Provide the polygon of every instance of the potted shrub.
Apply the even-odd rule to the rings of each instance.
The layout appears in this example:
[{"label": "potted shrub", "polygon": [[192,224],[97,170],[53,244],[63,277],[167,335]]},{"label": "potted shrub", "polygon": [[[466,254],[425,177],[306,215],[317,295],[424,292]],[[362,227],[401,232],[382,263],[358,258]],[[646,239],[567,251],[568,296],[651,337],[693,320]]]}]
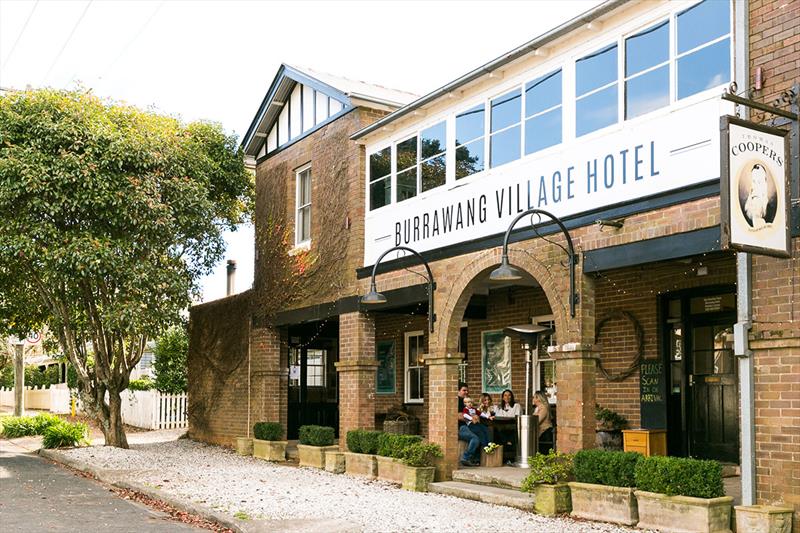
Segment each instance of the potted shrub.
[{"label": "potted shrub", "polygon": [[306,466],[318,468],[325,468],[325,456],[327,452],[338,451],[338,446],[333,445],[335,438],[335,429],[331,427],[312,425],[306,425],[299,428],[299,442],[298,447],[299,462],[300,466]]},{"label": "potted shrub", "polygon": [[418,442],[405,447],[400,454],[403,462],[405,466],[402,483],[402,489],[420,492],[427,492],[429,484],[433,481],[435,473],[434,461],[443,456],[440,446],[436,444]]},{"label": "potted shrub", "polygon": [[346,442],[349,452],[345,453],[345,466],[347,474],[371,478],[377,477],[377,466],[376,455],[379,445],[380,431],[358,429],[349,431],[346,436]]},{"label": "potted shrub", "polygon": [[571,512],[570,486],[566,483],[572,477],[572,456],[551,450],[548,454],[539,454],[529,457],[530,472],[522,483],[521,490],[525,492],[533,492],[535,496],[534,510],[539,514],[550,516]]},{"label": "potted shrub", "polygon": [[253,454],[253,437],[236,437],[236,451],[238,454],[248,456]]},{"label": "potted shrub", "polygon": [[283,428],[278,422],[259,422],[254,425],[253,431],[254,435],[253,444],[253,456],[259,458],[271,461],[285,461],[288,441],[280,440],[283,434]]},{"label": "potted shrub", "polygon": [[638,527],[646,529],[656,529],[667,532],[687,531],[704,532],[730,532],[732,497],[724,496],[721,464],[715,461],[674,457],[652,456],[642,458],[637,464],[635,470],[636,495],[639,514]]},{"label": "potted shrub", "polygon": [[491,442],[481,450],[480,464],[481,467],[503,467],[503,446],[493,442]]},{"label": "potted shrub", "polygon": [[627,525],[635,525],[638,521],[638,510],[636,498],[634,494],[636,464],[643,456],[634,452],[595,450],[582,450],[575,453],[573,461],[573,468],[576,481],[569,484],[571,494],[572,516],[593,520],[612,522]]},{"label": "potted shrub", "polygon": [[382,480],[399,484],[403,482],[405,468],[401,458],[404,449],[411,445],[419,443],[423,440],[421,436],[383,433],[379,437],[376,461],[377,465],[377,477]]},{"label": "potted shrub", "polygon": [[597,447],[605,450],[623,451],[623,439],[622,430],[627,429],[629,424],[627,419],[611,409],[602,408],[598,404],[595,411],[595,415],[598,425],[596,432],[596,443]]}]

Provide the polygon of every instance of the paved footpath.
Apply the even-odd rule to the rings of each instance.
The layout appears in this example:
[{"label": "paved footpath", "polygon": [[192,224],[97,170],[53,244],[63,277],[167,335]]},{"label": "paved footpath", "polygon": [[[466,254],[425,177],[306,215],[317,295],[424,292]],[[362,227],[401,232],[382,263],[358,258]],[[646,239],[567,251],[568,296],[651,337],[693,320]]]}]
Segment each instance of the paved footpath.
[{"label": "paved footpath", "polygon": [[189,525],[167,520],[166,515],[134,502],[120,498],[105,486],[93,480],[79,476],[5,439],[0,439],[0,529],[4,532],[85,531],[122,533],[199,531]]}]

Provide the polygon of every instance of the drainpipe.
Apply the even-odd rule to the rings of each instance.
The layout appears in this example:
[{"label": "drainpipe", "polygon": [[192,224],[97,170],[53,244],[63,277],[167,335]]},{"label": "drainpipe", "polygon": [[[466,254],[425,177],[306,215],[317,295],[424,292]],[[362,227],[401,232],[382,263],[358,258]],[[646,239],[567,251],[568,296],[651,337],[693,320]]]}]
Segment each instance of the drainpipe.
[{"label": "drainpipe", "polygon": [[[742,505],[754,505],[756,501],[755,434],[754,387],[754,369],[753,354],[749,346],[749,334],[751,327],[752,297],[751,285],[752,277],[752,256],[748,253],[737,253],[737,322],[734,327],[734,350],[737,357],[739,375],[741,450],[741,483]],[[746,89],[750,87],[749,70],[749,3],[745,0],[734,0],[735,32],[737,36],[735,40],[735,80],[738,86]],[[743,106],[744,118],[748,118],[748,109]]]},{"label": "drainpipe", "polygon": [[227,260],[227,277],[226,296],[230,296],[234,294],[235,290],[235,274],[237,266],[235,260]]}]

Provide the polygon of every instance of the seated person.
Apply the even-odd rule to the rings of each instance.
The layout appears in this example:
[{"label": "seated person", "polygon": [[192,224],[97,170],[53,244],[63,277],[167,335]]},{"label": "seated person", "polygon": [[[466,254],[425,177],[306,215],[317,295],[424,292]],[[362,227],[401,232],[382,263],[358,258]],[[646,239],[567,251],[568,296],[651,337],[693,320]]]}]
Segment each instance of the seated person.
[{"label": "seated person", "polygon": [[[461,466],[478,466],[480,459],[480,448],[489,444],[489,440],[488,429],[476,420],[474,424],[465,417],[465,399],[468,395],[468,386],[464,383],[460,383],[458,393],[458,413],[459,439],[468,443],[467,448],[460,459]],[[476,409],[476,419],[480,417],[479,416]],[[467,416],[472,417],[468,411]]]},{"label": "seated person", "polygon": [[554,448],[554,435],[553,426],[550,409],[550,405],[546,396],[540,391],[535,393],[533,400],[534,408],[534,413],[538,418],[538,449],[539,453],[545,454]]},{"label": "seated person", "polygon": [[514,393],[509,389],[503,391],[500,404],[494,407],[495,433],[495,441],[504,446],[504,457],[507,461],[511,461],[515,457],[516,439],[516,416],[521,414],[521,405],[515,401]]}]

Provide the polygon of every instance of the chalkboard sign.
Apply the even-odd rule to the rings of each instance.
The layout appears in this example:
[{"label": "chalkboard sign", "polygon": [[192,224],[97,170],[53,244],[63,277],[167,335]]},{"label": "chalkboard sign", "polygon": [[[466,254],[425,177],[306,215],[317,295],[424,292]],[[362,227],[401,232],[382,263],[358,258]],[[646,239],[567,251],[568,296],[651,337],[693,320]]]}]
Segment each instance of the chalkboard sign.
[{"label": "chalkboard sign", "polygon": [[640,367],[640,405],[641,427],[645,429],[666,429],[667,421],[666,385],[665,380],[665,370],[663,362],[655,360],[644,360]]}]

